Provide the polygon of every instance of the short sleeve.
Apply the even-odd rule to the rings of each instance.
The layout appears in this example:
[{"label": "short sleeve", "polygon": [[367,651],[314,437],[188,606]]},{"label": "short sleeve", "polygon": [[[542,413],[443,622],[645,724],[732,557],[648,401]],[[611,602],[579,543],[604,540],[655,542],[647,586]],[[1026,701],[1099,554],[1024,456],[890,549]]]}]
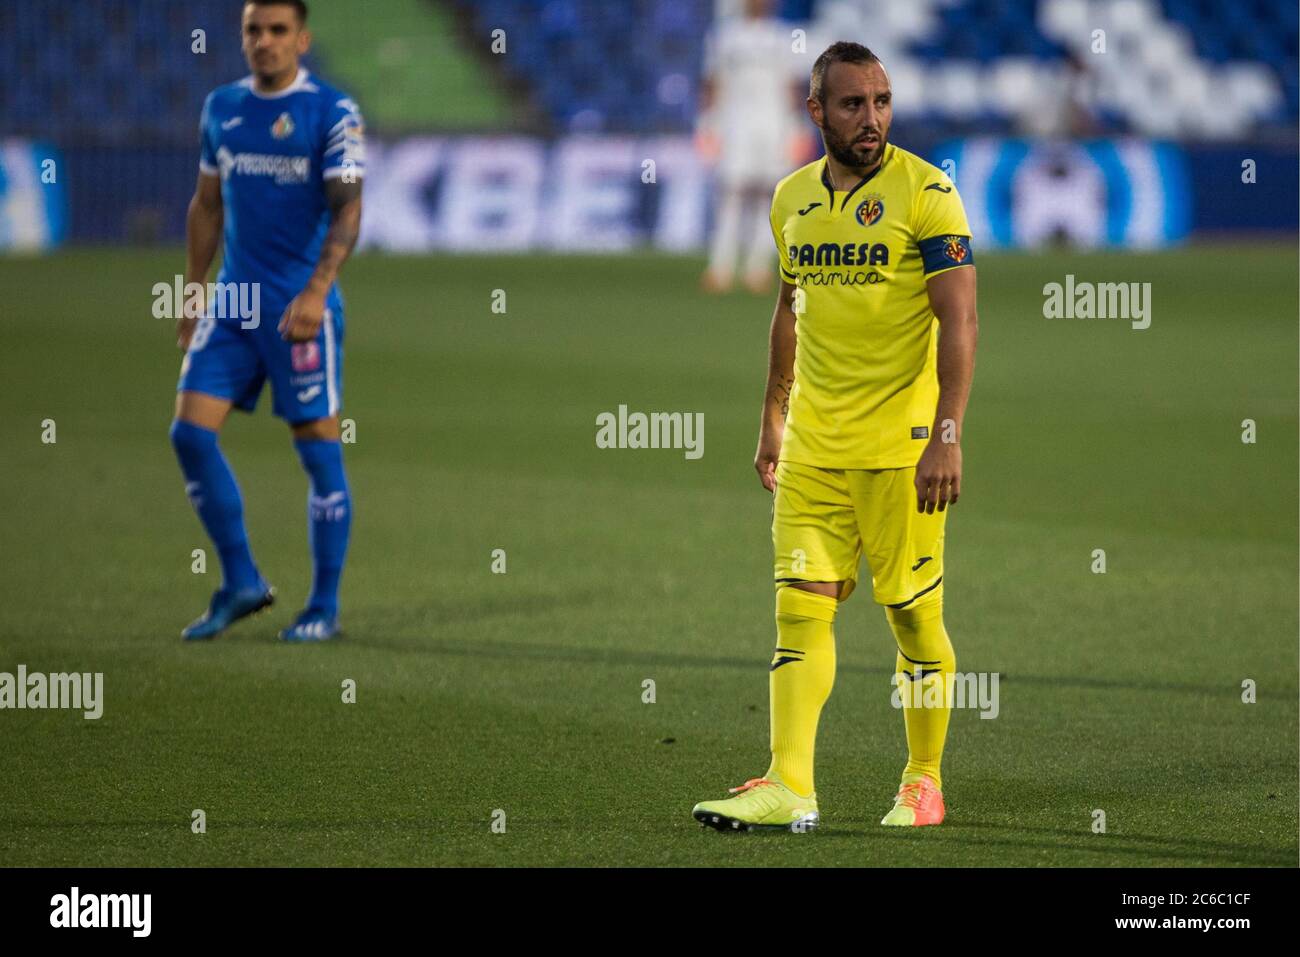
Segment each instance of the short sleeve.
[{"label": "short sleeve", "polygon": [[200,155],[199,164],[200,172],[207,175],[219,175],[219,169],[213,141],[210,130],[211,126],[210,117],[211,95],[205,100],[200,117]]},{"label": "short sleeve", "polygon": [[973,265],[974,260],[969,226],[960,196],[949,179],[936,171],[925,183],[918,194],[915,206],[914,232],[926,275],[958,266]]},{"label": "short sleeve", "polygon": [[770,217],[770,222],[777,250],[781,275],[783,280],[790,283],[796,283],[797,277],[793,271],[789,253],[789,249],[784,240],[778,217],[778,207],[774,199]]},{"label": "short sleeve", "polygon": [[342,177],[346,173],[359,177],[365,174],[364,122],[357,104],[349,96],[338,99],[331,107],[326,120],[327,127],[322,149],[321,162],[322,176],[326,179]]}]

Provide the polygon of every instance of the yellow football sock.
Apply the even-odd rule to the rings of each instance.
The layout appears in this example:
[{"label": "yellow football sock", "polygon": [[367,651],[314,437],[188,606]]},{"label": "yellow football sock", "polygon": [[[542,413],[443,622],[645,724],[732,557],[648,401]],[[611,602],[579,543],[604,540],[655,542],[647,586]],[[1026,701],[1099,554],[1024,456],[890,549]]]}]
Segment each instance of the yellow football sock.
[{"label": "yellow football sock", "polygon": [[810,796],[814,789],[813,763],[815,739],[820,712],[830,694],[834,680],[836,656],[832,624],[839,603],[836,599],[785,585],[777,590],[777,615],[778,642],[769,674],[772,760],[767,776],[775,775],[799,795]]},{"label": "yellow football sock", "polygon": [[902,778],[904,784],[926,774],[942,789],[940,766],[951,710],[952,675],[955,671],[955,655],[942,618],[942,583],[920,606],[898,609],[886,608],[886,614],[900,650],[896,658],[896,675],[906,675],[897,679],[902,702],[909,756]]}]

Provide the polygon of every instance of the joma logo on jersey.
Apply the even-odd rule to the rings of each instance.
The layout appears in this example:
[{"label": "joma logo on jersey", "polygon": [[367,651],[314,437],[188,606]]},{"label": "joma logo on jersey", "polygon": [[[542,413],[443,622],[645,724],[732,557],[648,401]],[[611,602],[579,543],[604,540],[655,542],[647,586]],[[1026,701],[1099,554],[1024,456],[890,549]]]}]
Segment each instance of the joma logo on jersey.
[{"label": "joma logo on jersey", "polygon": [[873,194],[864,198],[855,211],[855,216],[858,223],[865,227],[871,226],[878,221],[884,215],[884,207],[883,198],[877,194]]},{"label": "joma logo on jersey", "polygon": [[889,264],[889,251],[887,245],[880,243],[825,243],[815,246],[811,244],[792,245],[787,249],[791,264],[795,266],[878,266]]}]

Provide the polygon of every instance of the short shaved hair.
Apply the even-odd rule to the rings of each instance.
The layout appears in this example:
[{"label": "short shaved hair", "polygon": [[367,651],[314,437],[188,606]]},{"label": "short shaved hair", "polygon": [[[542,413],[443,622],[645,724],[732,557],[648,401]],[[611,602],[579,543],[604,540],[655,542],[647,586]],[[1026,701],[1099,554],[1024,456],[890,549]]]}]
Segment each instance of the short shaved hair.
[{"label": "short shaved hair", "polygon": [[833,44],[820,54],[814,64],[811,72],[809,96],[825,106],[825,75],[830,63],[846,63],[867,64],[880,62],[878,57],[866,47],[858,43],[850,41],[840,41]]},{"label": "short shaved hair", "polygon": [[296,14],[299,24],[302,25],[306,23],[308,16],[308,8],[305,0],[245,0],[245,5],[260,6],[265,6],[284,5],[292,7]]}]

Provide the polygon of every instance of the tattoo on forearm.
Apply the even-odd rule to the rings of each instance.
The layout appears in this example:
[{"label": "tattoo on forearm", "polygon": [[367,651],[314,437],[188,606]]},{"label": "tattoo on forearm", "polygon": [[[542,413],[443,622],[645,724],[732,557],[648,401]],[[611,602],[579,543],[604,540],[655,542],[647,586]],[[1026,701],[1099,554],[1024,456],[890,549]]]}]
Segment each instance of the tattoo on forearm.
[{"label": "tattoo on forearm", "polygon": [[783,419],[788,415],[790,398],[794,380],[792,376],[778,375],[777,379],[772,392],[771,399],[778,403]]},{"label": "tattoo on forearm", "polygon": [[323,242],[316,275],[331,281],[356,244],[359,233],[361,184],[357,182],[348,183],[338,179],[326,181],[326,196],[330,209],[331,221]]},{"label": "tattoo on forearm", "polygon": [[332,222],[323,241],[323,259],[327,256],[335,258],[340,262],[345,259],[355,245],[359,231],[359,216],[344,213],[335,218]]}]

